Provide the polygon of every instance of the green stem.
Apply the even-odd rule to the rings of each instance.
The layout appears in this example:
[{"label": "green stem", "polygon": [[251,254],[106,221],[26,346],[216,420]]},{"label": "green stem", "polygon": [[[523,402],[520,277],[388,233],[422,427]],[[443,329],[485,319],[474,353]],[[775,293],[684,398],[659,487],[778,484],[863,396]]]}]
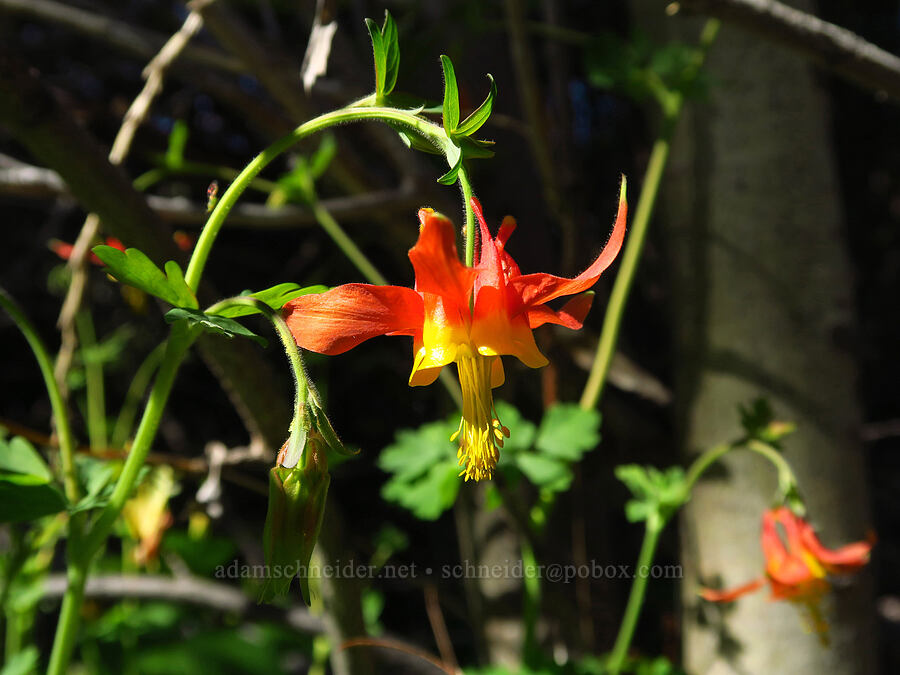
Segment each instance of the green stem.
[{"label": "green stem", "polygon": [[224,193],[209,218],[199,238],[185,276],[186,281],[191,290],[196,290],[214,241],[227,216],[239,197],[261,170],[281,154],[307,136],[338,124],[368,120],[390,121],[401,125],[421,135],[441,149],[445,148],[450,141],[442,128],[409,112],[391,108],[375,107],[349,107],[322,115],[303,124],[265,149],[245,167]]},{"label": "green stem", "polygon": [[89,561],[104,542],[114,522],[120,513],[132,490],[152,444],[179,367],[188,349],[198,334],[188,327],[185,322],[176,322],[172,328],[162,363],[151,392],[133,443],[109,501],[88,533],[83,546],[82,556],[85,562]]},{"label": "green stem", "polygon": [[387,280],[369,260],[362,251],[340,226],[327,209],[322,206],[312,194],[311,206],[313,214],[317,221],[338,247],[370,283],[378,285],[387,285]]},{"label": "green stem", "polygon": [[526,537],[522,537],[520,543],[521,557],[524,571],[523,580],[524,595],[523,604],[523,620],[525,632],[523,645],[524,659],[526,665],[536,664],[536,659],[540,654],[536,638],[536,627],[540,611],[541,597],[540,579],[536,573],[537,568],[537,561],[531,544]]},{"label": "green stem", "polygon": [[580,401],[581,409],[594,409],[602,394],[615,350],[625,309],[644,245],[651,216],[670,150],[671,134],[676,118],[667,118],[664,131],[654,144],[644,177],[644,181],[619,268],[606,310],[601,333],[592,367]]},{"label": "green stem", "polygon": [[464,166],[461,166],[457,175],[463,196],[465,209],[465,257],[466,265],[470,267],[474,266],[475,223],[474,213],[471,203],[473,192]]},{"label": "green stem", "polygon": [[88,566],[86,561],[75,561],[70,558],[67,573],[67,586],[64,594],[54,642],[46,675],[64,675],[68,670],[68,665],[75,643],[80,623],[80,610],[83,600]]},{"label": "green stem", "polygon": [[[582,409],[594,409],[601,398],[615,350],[625,309],[640,259],[653,210],[669,155],[672,138],[684,104],[684,97],[680,92],[668,91],[657,96],[664,113],[660,134],[653,146],[644,178],[640,196],[630,227],[620,266],[606,310],[601,335],[590,373],[580,401]],[[710,18],[706,23],[701,33],[697,58],[686,73],[686,80],[691,82],[695,78],[718,31],[719,21]]]},{"label": "green stem", "polygon": [[606,668],[611,675],[617,675],[621,670],[633,637],[644,599],[648,582],[650,566],[654,558],[660,535],[664,527],[665,523],[659,514],[654,514],[647,520],[645,532],[635,571],[635,576],[622,622]]},{"label": "green stem", "polygon": [[52,362],[44,345],[30,321],[7,292],[0,287],[0,305],[11,317],[27,341],[38,363],[51,404],[59,439],[60,458],[66,497],[72,504],[79,499],[79,490],[74,461],[75,443],[69,422],[68,413],[62,396],[54,376]]},{"label": "green stem", "polygon": [[706,451],[696,458],[689,468],[684,480],[684,489],[685,499],[688,499],[696,483],[706,470],[725,455],[733,450],[744,449],[757,453],[772,463],[778,473],[779,487],[783,495],[787,496],[788,492],[798,484],[794,472],[782,454],[771,446],[756,439],[742,439],[736,442],[720,444]]},{"label": "green stem", "polygon": [[96,357],[96,335],[93,321],[89,310],[84,308],[77,312],[75,322],[85,374],[86,408],[86,418],[90,446],[92,450],[100,450],[107,447],[107,427],[103,367],[102,363]]},{"label": "green stem", "polygon": [[110,443],[112,448],[122,448],[129,438],[132,432],[139,405],[152,380],[153,374],[158,367],[165,352],[165,343],[156,346],[139,366],[127,391],[113,430]]}]

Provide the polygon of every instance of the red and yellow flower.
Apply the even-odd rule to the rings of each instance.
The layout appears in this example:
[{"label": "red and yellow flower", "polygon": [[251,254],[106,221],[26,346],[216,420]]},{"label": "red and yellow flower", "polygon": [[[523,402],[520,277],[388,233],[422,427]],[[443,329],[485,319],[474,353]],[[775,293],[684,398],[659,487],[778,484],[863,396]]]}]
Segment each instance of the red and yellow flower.
[{"label": "red and yellow flower", "polygon": [[[488,231],[478,200],[471,201],[480,226],[480,250],[477,265],[467,268],[457,255],[454,225],[445,217],[426,208],[419,211],[420,228],[418,240],[408,254],[415,272],[415,288],[353,284],[339,286],[324,293],[298,297],[285,305],[284,316],[299,347],[328,355],[340,354],[379,334],[413,336],[414,361],[409,381],[411,387],[432,384],[445,364],[457,364],[463,399],[463,410],[459,429],[450,440],[459,440],[458,456],[465,480],[491,478],[508,431],[496,416],[491,390],[505,381],[500,356],[513,355],[532,369],[549,363],[535,343],[532,329],[549,322],[578,330],[592,303],[592,294],[587,293],[618,254],[624,238],[627,207],[623,180],[617,217],[609,241],[590,267],[571,280],[544,273],[522,274],[505,247],[517,223],[510,216],[504,219],[495,238]],[[556,311],[546,303],[564,296],[575,296]]]},{"label": "red and yellow flower", "polygon": [[813,620],[813,628],[822,635],[828,629],[818,609],[819,600],[830,588],[827,576],[853,573],[868,562],[872,546],[872,541],[858,541],[834,550],[824,547],[810,524],[786,507],[766,511],[763,517],[761,543],[766,563],[765,574],[760,578],[733,589],[722,591],[706,589],[701,592],[702,598],[714,602],[730,602],[769,583],[772,600],[788,600],[802,603],[808,609]]}]

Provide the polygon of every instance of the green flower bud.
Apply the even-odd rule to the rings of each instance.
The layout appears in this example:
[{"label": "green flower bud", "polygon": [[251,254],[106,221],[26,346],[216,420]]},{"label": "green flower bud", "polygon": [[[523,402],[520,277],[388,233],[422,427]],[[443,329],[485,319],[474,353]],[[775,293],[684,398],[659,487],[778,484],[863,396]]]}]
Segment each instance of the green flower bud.
[{"label": "green flower bud", "polygon": [[277,465],[269,471],[269,500],[264,532],[264,546],[268,577],[260,595],[260,601],[267,602],[277,596],[286,594],[294,575],[298,576],[304,601],[310,605],[309,585],[307,576],[309,563],[321,528],[330,478],[323,446],[317,434],[309,434],[301,463],[292,468]]}]

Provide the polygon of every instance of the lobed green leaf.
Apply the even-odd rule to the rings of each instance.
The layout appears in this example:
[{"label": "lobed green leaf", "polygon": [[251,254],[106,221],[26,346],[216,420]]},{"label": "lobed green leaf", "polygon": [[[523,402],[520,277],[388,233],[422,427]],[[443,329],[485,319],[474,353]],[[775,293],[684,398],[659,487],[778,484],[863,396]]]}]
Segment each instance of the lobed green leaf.
[{"label": "lobed green leaf", "polygon": [[198,304],[193,293],[186,283],[180,267],[175,261],[168,261],[165,265],[165,274],[141,251],[132,247],[123,252],[116,248],[100,244],[92,249],[97,256],[107,267],[107,272],[122,283],[133,286],[163,300],[176,307],[197,308]]},{"label": "lobed green leaf", "polygon": [[268,344],[266,340],[232,319],[223,316],[207,314],[196,309],[176,308],[166,313],[165,319],[169,324],[181,320],[186,320],[190,325],[201,328],[205,331],[231,338],[238,336],[250,338],[264,347]]}]

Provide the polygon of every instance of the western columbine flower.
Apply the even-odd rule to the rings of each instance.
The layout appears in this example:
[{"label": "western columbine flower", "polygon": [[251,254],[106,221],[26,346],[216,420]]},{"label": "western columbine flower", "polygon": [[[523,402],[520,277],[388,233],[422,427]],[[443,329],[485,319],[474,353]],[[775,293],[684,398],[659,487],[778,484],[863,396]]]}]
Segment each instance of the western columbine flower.
[{"label": "western columbine flower", "polygon": [[[827,579],[828,575],[851,573],[866,564],[869,559],[872,543],[867,541],[854,542],[835,550],[826,549],[818,539],[811,525],[786,507],[766,511],[763,517],[761,543],[766,562],[765,576],[733,589],[722,591],[706,589],[701,592],[702,598],[715,602],[731,602],[739,597],[762,587],[767,583],[771,586],[771,600],[789,600],[801,603],[808,609],[813,622],[813,627],[819,634],[824,636],[827,626],[818,607],[819,600],[830,587]],[[778,527],[783,528],[783,537]]]},{"label": "western columbine flower", "polygon": [[[285,304],[284,317],[299,347],[329,355],[341,354],[368,339],[380,335],[405,335],[414,337],[414,362],[408,384],[415,386],[432,384],[443,366],[456,362],[463,396],[462,420],[451,440],[459,440],[458,455],[466,480],[491,478],[508,430],[501,424],[494,409],[491,390],[505,381],[500,355],[515,355],[528,367],[537,368],[549,363],[536,346],[531,330],[547,322],[579,329],[592,301],[592,293],[585,293],[617,256],[624,239],[626,214],[625,183],[623,179],[617,218],[608,243],[587,270],[571,280],[543,273],[523,275],[504,247],[517,224],[510,216],[504,219],[495,238],[490,235],[477,200],[471,202],[480,225],[480,252],[477,266],[465,267],[458,258],[453,224],[443,216],[428,209],[419,210],[420,230],[418,240],[408,254],[415,272],[415,288],[346,284],[321,294],[301,296]],[[576,295],[558,311],[545,306],[552,299]]]}]

